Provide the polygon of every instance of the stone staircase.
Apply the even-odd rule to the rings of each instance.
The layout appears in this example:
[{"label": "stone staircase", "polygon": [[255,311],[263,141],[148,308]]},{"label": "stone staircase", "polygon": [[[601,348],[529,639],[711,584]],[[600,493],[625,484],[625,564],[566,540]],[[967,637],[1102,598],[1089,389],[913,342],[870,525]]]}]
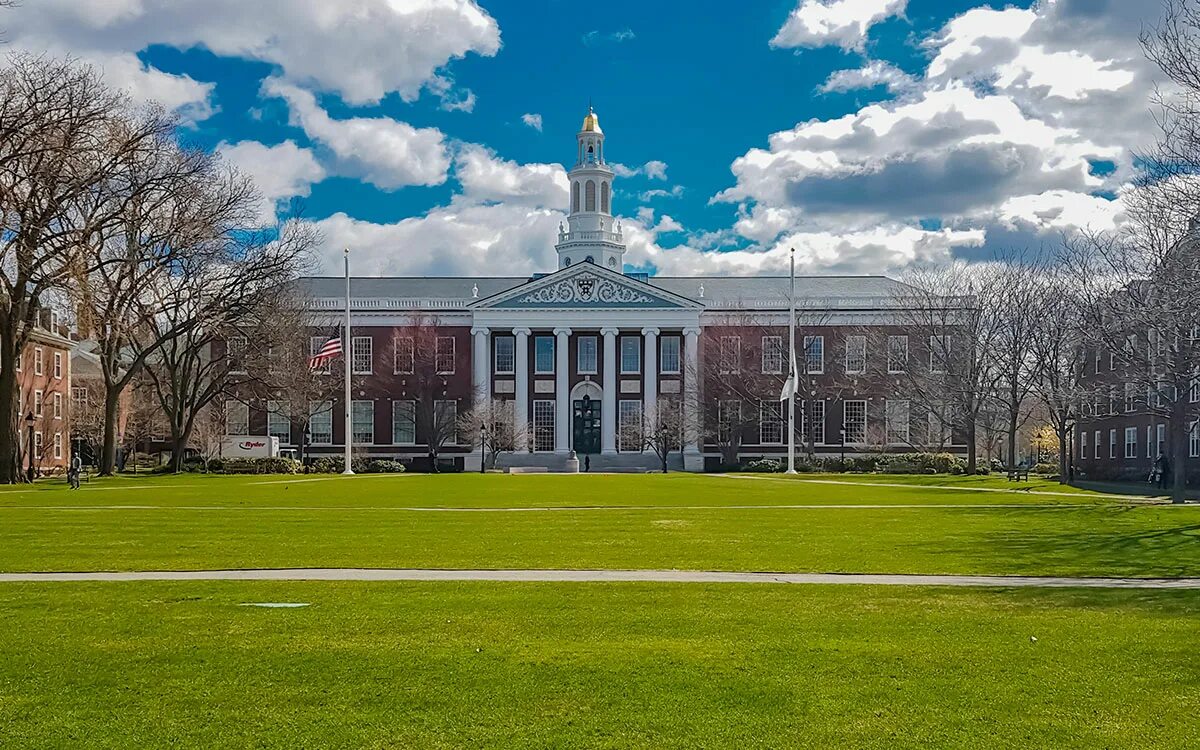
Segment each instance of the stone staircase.
[{"label": "stone staircase", "polygon": [[[643,473],[661,471],[661,466],[657,457],[652,451],[638,454],[592,455],[590,461],[590,472]],[[567,455],[544,453],[507,453],[500,456],[497,462],[498,468],[506,469],[516,467],[543,467],[550,472],[565,472]],[[669,457],[668,466],[669,471],[683,471],[684,467],[682,456],[675,452]],[[579,456],[580,473],[584,470],[584,458]]]}]

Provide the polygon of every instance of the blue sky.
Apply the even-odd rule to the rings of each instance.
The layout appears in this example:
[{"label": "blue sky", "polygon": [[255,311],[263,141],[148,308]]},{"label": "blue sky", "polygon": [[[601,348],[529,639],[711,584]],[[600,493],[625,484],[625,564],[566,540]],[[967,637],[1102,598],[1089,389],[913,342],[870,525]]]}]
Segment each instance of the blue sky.
[{"label": "blue sky", "polygon": [[571,156],[575,131],[591,100],[608,136],[607,156],[631,170],[617,181],[615,208],[629,224],[631,266],[666,273],[761,273],[781,271],[786,248],[796,245],[808,272],[896,272],[913,263],[988,257],[1018,246],[1051,241],[1059,232],[1083,225],[1106,228],[1122,221],[1119,195],[1130,174],[1130,151],[1151,138],[1146,97],[1153,74],[1137,52],[1137,25],[1157,17],[1156,3],[1086,0],[1011,3],[926,0],[758,0],[751,3],[610,1],[601,5],[549,0],[353,0],[331,6],[316,0],[262,0],[249,9],[234,0],[43,0],[12,11],[11,46],[71,54],[101,66],[114,84],[179,109],[188,121],[183,137],[221,152],[265,187],[264,222],[297,199],[326,236],[325,257],[345,243],[359,250],[364,273],[511,273],[546,269],[565,198],[560,164]]}]

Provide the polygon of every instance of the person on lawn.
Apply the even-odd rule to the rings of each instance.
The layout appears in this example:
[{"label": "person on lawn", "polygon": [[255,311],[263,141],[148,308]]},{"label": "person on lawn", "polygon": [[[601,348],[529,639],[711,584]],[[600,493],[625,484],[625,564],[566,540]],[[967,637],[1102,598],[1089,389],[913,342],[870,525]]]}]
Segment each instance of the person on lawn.
[{"label": "person on lawn", "polygon": [[71,489],[79,489],[80,485],[80,477],[82,466],[81,457],[76,453],[72,458],[67,472],[69,485]]},{"label": "person on lawn", "polygon": [[1160,452],[1154,463],[1154,472],[1158,489],[1167,489],[1169,485],[1170,464],[1165,454]]}]

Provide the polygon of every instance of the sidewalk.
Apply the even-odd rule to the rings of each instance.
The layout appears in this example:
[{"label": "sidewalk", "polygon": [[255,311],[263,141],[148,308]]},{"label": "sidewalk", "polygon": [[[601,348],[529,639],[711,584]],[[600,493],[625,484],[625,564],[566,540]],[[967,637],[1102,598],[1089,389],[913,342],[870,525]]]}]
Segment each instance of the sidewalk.
[{"label": "sidewalk", "polygon": [[[1084,489],[1116,495],[1137,495],[1150,497],[1165,502],[1169,501],[1169,495],[1146,482],[1131,482],[1088,480],[1077,480],[1071,485]],[[1186,496],[1189,502],[1195,502],[1200,501],[1200,488],[1189,488]]]}]

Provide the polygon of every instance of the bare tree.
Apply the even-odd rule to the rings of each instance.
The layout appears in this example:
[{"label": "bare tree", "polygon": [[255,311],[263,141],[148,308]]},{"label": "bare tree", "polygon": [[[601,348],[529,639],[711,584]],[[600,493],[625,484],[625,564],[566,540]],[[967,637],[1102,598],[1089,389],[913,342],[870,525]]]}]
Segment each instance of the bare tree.
[{"label": "bare tree", "polygon": [[681,403],[678,399],[660,397],[653,406],[644,409],[639,420],[631,420],[620,426],[620,436],[621,444],[626,447],[639,446],[644,450],[649,450],[655,454],[659,461],[662,473],[667,473],[671,453],[681,452],[684,432],[687,427]]},{"label": "bare tree", "polygon": [[15,360],[28,341],[41,309],[49,298],[93,272],[98,260],[91,249],[122,208],[121,202],[109,198],[120,191],[127,157],[157,140],[174,125],[159,112],[134,113],[127,98],[106,88],[95,69],[70,62],[26,55],[12,55],[0,73],[0,220],[4,229],[0,236],[0,426],[0,482],[13,482],[20,476],[16,465]]},{"label": "bare tree", "polygon": [[495,469],[500,455],[528,447],[529,437],[528,425],[515,419],[513,401],[495,398],[481,400],[477,398],[475,405],[459,418],[458,433],[482,452],[481,473],[485,469]]},{"label": "bare tree", "polygon": [[994,300],[996,317],[995,354],[996,381],[995,394],[1002,415],[1006,441],[1006,460],[1009,468],[1017,465],[1018,434],[1030,418],[1036,401],[1031,396],[1035,381],[1036,359],[1034,355],[1035,335],[1039,310],[1035,304],[1038,294],[1038,279],[1045,273],[1045,265],[1041,258],[1019,253],[1006,263],[998,265],[995,271],[995,293]]},{"label": "bare tree", "polygon": [[448,397],[449,376],[455,369],[455,340],[439,327],[436,320],[427,316],[416,316],[405,325],[397,328],[393,336],[393,350],[396,361],[396,371],[404,376],[406,392],[415,400],[415,424],[419,439],[423,438],[427,448],[431,471],[438,471],[438,458],[443,447],[458,439],[459,422],[458,413],[471,410],[473,403],[462,404]]},{"label": "bare tree", "polygon": [[1084,379],[1086,360],[1084,345],[1079,326],[1081,318],[1074,280],[1067,269],[1056,267],[1047,270],[1038,280],[1034,295],[1033,306],[1037,311],[1032,338],[1033,373],[1032,392],[1040,403],[1046,419],[1057,438],[1058,446],[1059,481],[1064,484],[1070,481],[1072,458],[1069,453],[1070,435],[1081,414],[1080,410],[1087,394]]}]

